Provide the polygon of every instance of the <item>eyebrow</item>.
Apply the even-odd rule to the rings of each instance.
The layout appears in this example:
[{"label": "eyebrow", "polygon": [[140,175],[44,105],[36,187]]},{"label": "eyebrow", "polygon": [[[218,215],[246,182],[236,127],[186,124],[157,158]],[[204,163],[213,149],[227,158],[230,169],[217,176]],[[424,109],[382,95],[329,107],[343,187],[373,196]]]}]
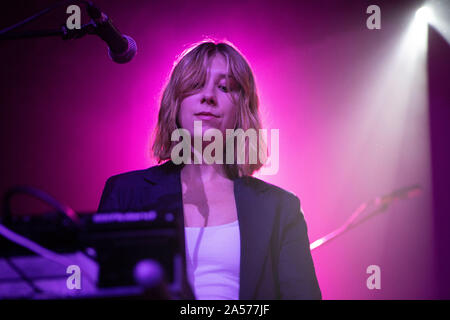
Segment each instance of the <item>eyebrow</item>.
[{"label": "eyebrow", "polygon": [[233,77],[229,74],[225,73],[219,73],[214,76],[217,78],[223,78],[227,76],[228,75],[229,77]]},{"label": "eyebrow", "polygon": [[236,81],[236,80],[231,74],[227,73],[218,73],[220,74],[216,74],[215,77],[215,78],[220,80],[221,79],[226,78],[227,75],[231,81]]}]

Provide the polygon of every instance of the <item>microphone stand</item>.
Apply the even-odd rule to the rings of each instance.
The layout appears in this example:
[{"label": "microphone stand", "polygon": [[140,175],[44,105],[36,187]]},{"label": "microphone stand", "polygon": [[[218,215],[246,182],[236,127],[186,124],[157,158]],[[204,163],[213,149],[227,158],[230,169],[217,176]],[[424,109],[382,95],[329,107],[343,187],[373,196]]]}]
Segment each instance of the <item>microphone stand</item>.
[{"label": "microphone stand", "polygon": [[0,40],[13,40],[34,38],[51,37],[60,37],[64,40],[81,38],[87,34],[94,34],[96,24],[92,21],[88,23],[83,25],[82,25],[80,29],[69,29],[64,25],[59,29],[36,30],[19,32],[11,32],[3,34],[0,34]]},{"label": "microphone stand", "polygon": [[[122,34],[116,29],[107,15],[103,13],[91,1],[77,0],[65,0],[34,15],[14,25],[0,31],[0,41],[5,40],[11,40],[35,38],[48,37],[60,37],[64,40],[81,38],[87,34],[95,34],[108,44],[108,53],[111,59],[117,63],[125,63],[130,61],[136,53],[137,47],[135,41],[130,37]],[[58,7],[70,1],[74,1],[81,2],[86,4],[86,11],[91,19],[88,23],[83,25],[78,28],[70,29],[64,24],[58,29],[37,30],[18,32],[11,32],[14,30],[36,19]]]},{"label": "microphone stand", "polygon": [[[387,195],[378,197],[360,205],[346,222],[340,227],[328,234],[311,243],[310,246],[310,250],[313,250],[338,237],[376,215],[387,210],[391,204],[399,200],[412,198],[420,194],[421,190],[421,186],[416,185],[404,188],[395,191]],[[374,210],[367,213],[368,208],[372,207],[376,206]],[[366,212],[365,217],[364,212]]]}]

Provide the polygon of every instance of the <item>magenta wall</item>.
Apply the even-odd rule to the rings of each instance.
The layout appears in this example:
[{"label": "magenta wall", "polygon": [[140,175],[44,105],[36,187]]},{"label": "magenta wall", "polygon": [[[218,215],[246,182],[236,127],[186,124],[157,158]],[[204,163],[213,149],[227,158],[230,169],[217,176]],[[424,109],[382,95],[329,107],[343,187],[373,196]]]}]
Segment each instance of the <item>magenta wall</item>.
[{"label": "magenta wall", "polygon": [[[266,127],[280,129],[280,169],[277,175],[260,178],[296,193],[300,197],[309,229],[310,241],[315,240],[341,225],[362,202],[410,184],[420,183],[424,188],[423,196],[396,204],[386,212],[312,253],[324,299],[400,299],[433,298],[435,294],[431,235],[433,218],[430,204],[429,157],[427,129],[416,120],[426,117],[426,106],[404,113],[393,126],[388,91],[384,104],[373,105],[374,83],[384,83],[382,67],[388,62],[414,11],[422,1],[378,1],[382,11],[382,30],[371,31],[366,28],[366,9],[371,1],[314,1],[213,1],[103,1],[95,3],[111,17],[122,32],[132,36],[138,43],[138,55],[126,65],[113,64],[107,57],[104,43],[94,37],[64,42],[55,38],[0,43],[1,87],[1,140],[2,158],[0,192],[15,184],[30,184],[42,188],[80,212],[95,211],[106,178],[117,173],[149,167],[152,163],[149,155],[150,137],[157,115],[159,93],[175,58],[186,46],[206,36],[229,39],[244,53],[253,68],[257,80]],[[0,6],[2,28],[44,7],[53,1],[17,1],[14,7]],[[372,264],[380,265],[382,272],[382,290],[368,290],[366,268]],[[64,12],[58,12],[30,25],[35,28],[56,26],[64,21]],[[36,203],[23,201],[17,204],[19,211],[34,210]]]}]

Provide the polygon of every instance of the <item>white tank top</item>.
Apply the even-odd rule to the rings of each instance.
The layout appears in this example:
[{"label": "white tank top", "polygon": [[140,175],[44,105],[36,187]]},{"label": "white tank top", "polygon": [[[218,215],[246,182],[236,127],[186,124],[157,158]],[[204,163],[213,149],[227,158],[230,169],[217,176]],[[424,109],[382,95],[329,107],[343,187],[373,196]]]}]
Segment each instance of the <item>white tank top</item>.
[{"label": "white tank top", "polygon": [[186,260],[187,276],[197,300],[239,300],[240,254],[240,237],[238,220],[231,223],[216,226],[202,227],[185,227]]}]

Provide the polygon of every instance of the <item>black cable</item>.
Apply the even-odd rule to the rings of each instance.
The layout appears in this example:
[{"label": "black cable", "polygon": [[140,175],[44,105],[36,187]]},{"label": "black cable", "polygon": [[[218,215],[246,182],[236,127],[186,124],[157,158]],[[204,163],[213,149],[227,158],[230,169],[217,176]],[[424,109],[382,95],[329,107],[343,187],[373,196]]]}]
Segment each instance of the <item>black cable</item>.
[{"label": "black cable", "polygon": [[87,5],[92,5],[92,2],[83,0],[64,0],[58,2],[51,6],[46,8],[35,14],[9,27],[0,30],[0,35],[2,35],[20,27],[25,25],[50,12],[57,8],[58,8],[69,3],[77,2],[80,3]]},{"label": "black cable", "polygon": [[9,225],[12,221],[11,202],[12,197],[19,194],[23,194],[28,195],[42,201],[56,209],[58,213],[62,213],[64,217],[69,218],[72,223],[76,225],[79,223],[79,217],[73,209],[66,205],[60,202],[50,195],[42,190],[29,186],[15,186],[6,191],[3,198],[3,211],[0,215],[0,221],[4,223],[5,225]]}]

